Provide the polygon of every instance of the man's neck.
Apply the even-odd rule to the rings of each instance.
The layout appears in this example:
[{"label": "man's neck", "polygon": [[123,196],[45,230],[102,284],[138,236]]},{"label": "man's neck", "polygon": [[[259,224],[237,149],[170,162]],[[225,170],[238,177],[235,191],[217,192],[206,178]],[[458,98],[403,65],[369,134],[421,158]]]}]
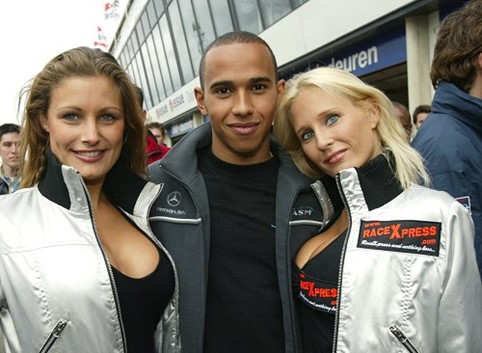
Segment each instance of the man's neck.
[{"label": "man's neck", "polygon": [[472,87],[470,88],[468,93],[472,96],[476,97],[477,98],[482,99],[482,69],[478,71],[477,72],[476,77],[473,82]]},{"label": "man's neck", "polygon": [[18,168],[10,168],[10,167],[6,165],[2,165],[0,168],[1,168],[1,174],[9,178],[14,179],[17,177],[18,172]]}]

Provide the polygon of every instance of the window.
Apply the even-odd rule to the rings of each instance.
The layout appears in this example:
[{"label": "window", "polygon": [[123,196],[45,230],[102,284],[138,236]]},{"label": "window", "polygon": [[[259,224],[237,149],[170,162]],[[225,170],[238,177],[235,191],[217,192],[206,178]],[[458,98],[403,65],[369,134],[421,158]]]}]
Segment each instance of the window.
[{"label": "window", "polygon": [[182,18],[188,46],[192,63],[193,68],[197,71],[201,57],[203,52],[199,37],[198,26],[191,3],[191,1],[180,1],[179,3],[180,11]]},{"label": "window", "polygon": [[258,34],[263,30],[263,26],[260,12],[256,0],[236,0],[233,4],[236,11],[236,15],[240,30],[242,30]]},{"label": "window", "polygon": [[264,22],[265,27],[269,27],[278,20],[283,17],[291,11],[291,6],[289,0],[264,0],[261,4],[261,10]]},{"label": "window", "polygon": [[189,52],[187,46],[186,39],[185,41],[184,31],[180,14],[178,9],[177,1],[172,3],[169,7],[169,13],[171,21],[172,30],[176,35],[176,39],[175,43],[177,50],[178,59],[181,67],[183,78],[183,83],[186,83],[194,78],[194,73]]},{"label": "window", "polygon": [[210,7],[212,12],[216,34],[217,38],[222,35],[233,30],[233,26],[232,19],[227,0],[210,0]]},{"label": "window", "polygon": [[152,35],[147,38],[146,43],[148,54],[152,59],[152,78],[154,81],[157,88],[157,99],[153,97],[153,104],[155,105],[159,103],[163,99],[166,97],[166,94],[164,86],[164,82],[161,71],[159,63],[159,57],[154,44],[154,40]]},{"label": "window", "polygon": [[193,1],[195,16],[197,20],[197,29],[200,40],[202,49],[201,52],[203,52],[207,47],[215,38],[213,23],[209,9],[209,7],[206,0],[197,0]]},{"label": "window", "polygon": [[181,87],[181,81],[180,74],[178,66],[176,59],[176,55],[173,44],[170,30],[168,24],[166,16],[163,16],[160,21],[160,30],[167,60],[169,67],[169,71],[171,75],[174,91]]},{"label": "window", "polygon": [[158,54],[159,62],[159,66],[160,66],[164,84],[166,96],[170,95],[173,91],[173,86],[165,51],[163,42],[162,38],[160,34],[160,28],[158,24],[152,32],[154,40],[154,43]]}]

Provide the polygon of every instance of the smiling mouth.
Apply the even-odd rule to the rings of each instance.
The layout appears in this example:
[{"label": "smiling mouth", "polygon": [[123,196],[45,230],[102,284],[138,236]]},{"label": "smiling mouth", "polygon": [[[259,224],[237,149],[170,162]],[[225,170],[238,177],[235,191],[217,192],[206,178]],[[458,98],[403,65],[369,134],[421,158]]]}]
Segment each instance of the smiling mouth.
[{"label": "smiling mouth", "polygon": [[248,124],[236,124],[228,125],[230,129],[234,130],[237,134],[242,135],[249,135],[254,133],[257,129],[259,125],[258,123],[252,123]]},{"label": "smiling mouth", "polygon": [[93,158],[97,157],[101,155],[102,151],[76,151],[75,153],[80,156],[89,157],[89,158]]},{"label": "smiling mouth", "polygon": [[342,150],[335,153],[326,158],[324,162],[329,164],[333,164],[337,163],[343,158],[345,151],[346,150]]}]

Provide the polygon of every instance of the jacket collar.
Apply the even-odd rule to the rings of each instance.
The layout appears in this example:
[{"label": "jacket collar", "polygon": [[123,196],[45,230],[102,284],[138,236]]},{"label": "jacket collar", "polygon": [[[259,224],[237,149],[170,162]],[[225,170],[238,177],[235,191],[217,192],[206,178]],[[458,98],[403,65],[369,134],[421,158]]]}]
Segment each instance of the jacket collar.
[{"label": "jacket collar", "polygon": [[[392,166],[394,163],[391,153],[389,151],[379,155],[360,168],[350,168],[340,172],[337,177],[340,179],[345,195],[352,193],[356,193],[358,184],[362,192],[368,209],[371,210],[382,206],[390,201],[402,193],[403,189],[393,171]],[[350,180],[353,181],[348,189],[345,182]]]},{"label": "jacket collar", "polygon": [[482,134],[481,114],[482,110],[482,99],[470,95],[453,84],[448,82],[442,81],[438,85],[432,104],[432,112],[435,114],[447,114],[447,112],[456,119],[467,125],[479,134]]},{"label": "jacket collar", "polygon": [[[79,174],[72,168],[61,165],[50,149],[47,149],[46,159],[47,159],[45,174],[39,182],[38,189],[43,196],[52,201],[67,209],[71,209],[72,201],[74,201],[70,195],[85,194],[83,183]],[[85,199],[84,195],[81,199]],[[77,200],[81,200],[78,197]]]},{"label": "jacket collar", "polygon": [[[172,174],[177,178],[185,182],[192,179],[198,173],[198,162],[197,151],[212,144],[212,128],[209,122],[198,127],[190,132],[178,143],[171,150],[159,163],[156,167],[166,168]],[[281,168],[289,173],[293,173],[296,175],[302,175],[297,169],[288,153],[281,148],[271,135],[270,142],[270,151],[279,159]],[[307,177],[302,177],[303,182],[307,184],[312,181]],[[181,160],[185,163],[180,163]]]},{"label": "jacket collar", "polygon": [[[46,171],[39,183],[38,188],[43,196],[52,201],[67,209],[81,211],[88,207],[88,195],[85,184],[78,171],[71,167],[62,165],[50,149],[48,149]],[[109,172],[106,177],[103,188],[106,195],[110,200],[128,212],[132,214],[138,198],[142,190],[148,182],[142,178],[136,175],[131,172],[118,161]],[[153,192],[153,196],[157,193]]]}]

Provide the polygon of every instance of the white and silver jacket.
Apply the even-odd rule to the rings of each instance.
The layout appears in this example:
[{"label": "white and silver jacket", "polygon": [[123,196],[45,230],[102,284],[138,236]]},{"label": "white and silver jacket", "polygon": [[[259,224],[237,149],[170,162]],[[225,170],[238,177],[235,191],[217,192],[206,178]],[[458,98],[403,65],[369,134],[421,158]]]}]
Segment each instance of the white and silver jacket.
[{"label": "white and silver jacket", "polygon": [[333,353],[406,353],[469,353],[482,352],[482,287],[477,268],[473,243],[474,232],[473,223],[469,214],[462,205],[446,193],[415,185],[402,192],[384,156],[373,159],[368,167],[346,169],[336,176],[337,188],[349,213],[349,224],[340,266],[337,310]]},{"label": "white and silver jacket", "polygon": [[[18,353],[42,352],[57,353],[75,352],[122,353],[127,352],[124,331],[120,313],[119,302],[110,265],[100,245],[85,184],[75,169],[54,163],[54,158],[50,155],[47,173],[37,186],[0,197],[0,322],[5,336],[7,351]],[[173,266],[176,283],[173,297],[167,306],[155,333],[156,352],[180,352],[178,313],[178,278],[171,256],[153,234],[148,223],[148,215],[151,205],[160,192],[161,186],[146,181],[123,170],[113,170],[109,174],[104,185],[104,190],[111,200],[166,253]]]}]

